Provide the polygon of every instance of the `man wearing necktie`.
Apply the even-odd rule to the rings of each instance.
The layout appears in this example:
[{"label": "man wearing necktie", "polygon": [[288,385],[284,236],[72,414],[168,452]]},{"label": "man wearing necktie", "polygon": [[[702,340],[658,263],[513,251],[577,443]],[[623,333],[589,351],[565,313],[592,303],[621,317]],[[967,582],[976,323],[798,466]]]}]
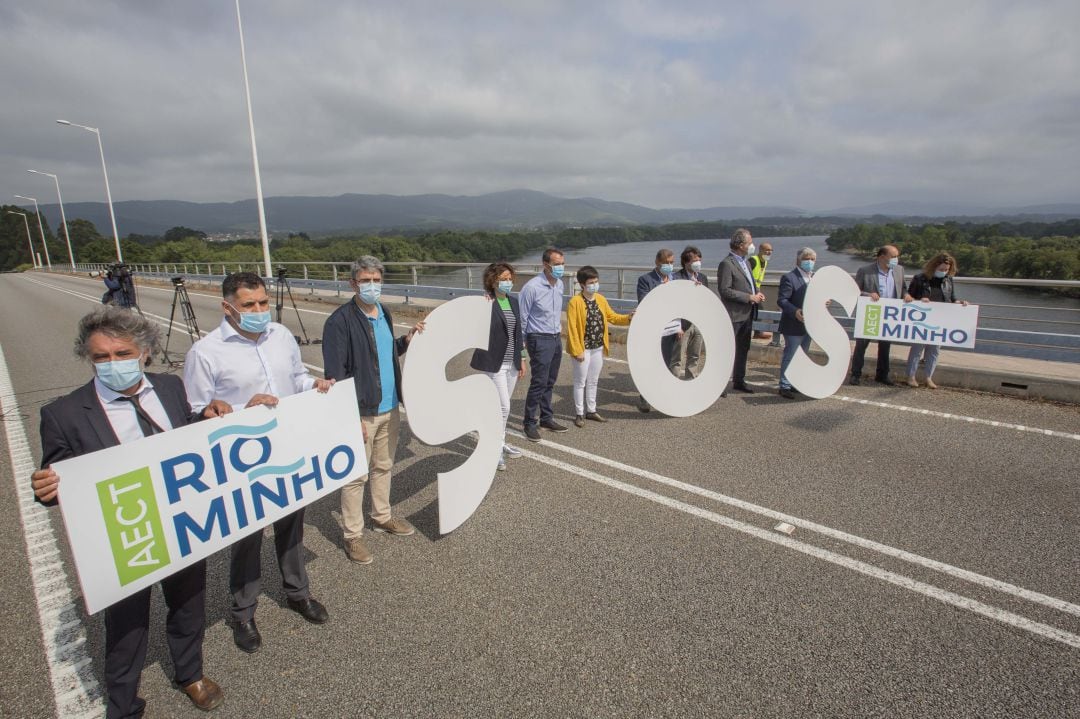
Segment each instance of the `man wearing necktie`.
[{"label": "man wearing necktie", "polygon": [[746,364],[751,341],[753,323],[758,307],[766,298],[756,284],[746,259],[752,250],[752,236],[746,228],[739,228],[733,234],[729,244],[730,254],[719,264],[717,283],[719,295],[730,317],[735,336],[735,356],[732,374],[732,389],[749,394],[754,391],[745,383]]},{"label": "man wearing necktie", "polygon": [[[184,381],[190,405],[198,411],[216,399],[227,403],[227,413],[234,407],[276,406],[280,398],[315,388],[320,392],[327,392],[335,381],[313,378],[303,364],[295,338],[287,327],[270,321],[270,300],[263,279],[250,271],[226,276],[222,286],[223,318],[219,326],[193,345],[185,358]],[[231,614],[234,643],[243,651],[253,653],[261,647],[262,640],[255,621],[257,601],[261,588],[261,549],[263,532],[258,530],[231,545],[230,570]],[[328,617],[325,607],[311,596],[306,568],[303,559],[303,507],[295,512],[274,522],[274,542],[288,607],[313,624],[324,624]]]},{"label": "man wearing necktie", "polygon": [[[116,307],[103,307],[81,318],[75,355],[93,363],[95,378],[85,385],[41,408],[42,468],[30,478],[37,502],[55,506],[60,478],[50,467],[52,463],[133,441],[217,414],[223,408],[220,403],[209,404],[201,414],[193,414],[180,379],[171,375],[143,374],[142,365],[156,349],[160,333],[158,327],[139,315]],[[175,682],[198,708],[212,710],[223,702],[222,689],[202,672],[202,646],[205,627],[205,561],[181,569],[160,582],[168,612],[166,623],[167,642],[173,664]],[[146,702],[138,696],[138,685],[147,652],[151,590],[150,586],[105,608],[105,652],[106,718],[142,716]]]}]

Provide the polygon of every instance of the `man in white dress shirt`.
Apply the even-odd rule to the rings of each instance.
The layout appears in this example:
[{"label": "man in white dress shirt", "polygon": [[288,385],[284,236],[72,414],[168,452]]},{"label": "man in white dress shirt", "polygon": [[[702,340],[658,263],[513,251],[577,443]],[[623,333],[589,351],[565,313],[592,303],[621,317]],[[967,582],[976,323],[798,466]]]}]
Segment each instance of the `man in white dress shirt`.
[{"label": "man in white dress shirt", "polygon": [[[221,400],[233,407],[276,406],[279,398],[313,389],[326,393],[334,381],[311,377],[303,364],[295,338],[287,327],[270,321],[270,299],[263,280],[256,273],[242,272],[227,276],[222,286],[224,316],[219,326],[192,346],[185,359],[184,379],[188,400],[194,411],[199,411],[213,400]],[[230,569],[231,613],[234,642],[242,650],[251,653],[261,648],[261,638],[254,617],[260,590],[262,532],[256,532],[232,544]],[[323,624],[328,617],[325,607],[311,596],[303,556],[303,508],[274,523],[275,546],[288,607],[312,623]]]}]

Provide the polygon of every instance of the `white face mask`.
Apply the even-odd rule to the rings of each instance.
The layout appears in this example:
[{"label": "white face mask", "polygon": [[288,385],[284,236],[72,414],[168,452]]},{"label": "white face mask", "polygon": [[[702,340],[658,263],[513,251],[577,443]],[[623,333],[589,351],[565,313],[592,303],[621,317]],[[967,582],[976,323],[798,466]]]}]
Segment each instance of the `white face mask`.
[{"label": "white face mask", "polygon": [[599,289],[599,285],[598,281],[593,283],[589,283],[585,285],[585,290],[587,294],[595,294]]},{"label": "white face mask", "polygon": [[693,261],[690,266],[693,272],[697,272],[701,271],[702,263],[699,259],[698,261]]}]

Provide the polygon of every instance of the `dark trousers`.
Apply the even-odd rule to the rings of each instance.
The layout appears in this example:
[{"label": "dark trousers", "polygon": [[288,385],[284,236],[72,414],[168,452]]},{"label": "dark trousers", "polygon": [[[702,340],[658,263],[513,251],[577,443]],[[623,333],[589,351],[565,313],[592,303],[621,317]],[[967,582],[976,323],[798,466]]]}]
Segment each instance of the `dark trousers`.
[{"label": "dark trousers", "polygon": [[753,316],[739,322],[732,322],[735,339],[735,350],[732,374],[733,385],[745,384],[746,364],[753,331]]},{"label": "dark trousers", "polygon": [[[261,548],[264,530],[260,530],[234,543],[231,549],[230,576],[230,588],[233,598],[231,612],[233,620],[239,622],[250,621],[254,616],[261,587]],[[274,542],[284,589],[288,598],[298,600],[310,597],[308,577],[303,560],[303,526],[304,508],[274,522]]]},{"label": "dark trousers", "polygon": [[[676,334],[661,336],[660,348],[662,357],[666,366],[671,367],[672,360],[679,348],[679,340]],[[639,394],[639,402],[645,403],[644,397]]]},{"label": "dark trousers", "polygon": [[554,420],[552,404],[552,391],[557,379],[561,364],[562,348],[560,337],[556,335],[531,333],[526,336],[526,346],[530,361],[531,378],[526,398],[524,414],[524,426],[530,426],[542,422],[550,422]]},{"label": "dark trousers", "polygon": [[[890,372],[890,357],[891,343],[883,342],[878,342],[876,372],[875,379],[888,379]],[[861,377],[863,369],[866,351],[871,341],[866,339],[856,339],[851,365],[851,377]]]},{"label": "dark trousers", "polygon": [[[147,655],[151,591],[149,587],[108,607],[104,617],[106,636],[104,677],[107,695],[106,718],[113,719],[142,716],[146,702],[137,696],[140,677]],[[202,679],[202,648],[205,626],[205,562],[201,561],[162,580],[161,585],[168,612],[166,622],[167,643],[174,668],[174,678],[180,686]]]}]

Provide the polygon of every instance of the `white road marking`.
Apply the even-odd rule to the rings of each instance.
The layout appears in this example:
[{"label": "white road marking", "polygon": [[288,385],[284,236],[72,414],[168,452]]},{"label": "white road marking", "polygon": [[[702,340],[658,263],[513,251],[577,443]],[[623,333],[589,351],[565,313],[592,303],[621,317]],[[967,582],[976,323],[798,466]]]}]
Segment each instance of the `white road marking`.
[{"label": "white road marking", "polygon": [[[543,439],[537,444],[553,449],[651,481],[703,497],[780,522],[787,523],[799,529],[810,531],[900,560],[907,562],[1022,599],[1043,605],[1056,610],[1080,617],[1080,606],[1075,604],[919,555],[807,520],[706,489],[582,450]],[[516,432],[509,431],[516,436],[523,436]]]},{"label": "white road marking", "polygon": [[1080,650],[1080,636],[993,606],[876,566],[758,527],[611,478],[522,448],[523,456],[673,509],[704,519],[751,536],[816,558],[894,585],[953,606],[1066,645]]},{"label": "white road marking", "polygon": [[[92,670],[90,658],[85,648],[86,628],[81,620],[61,621],[76,606],[61,563],[52,558],[60,551],[49,521],[48,509],[34,501],[28,478],[35,468],[22,420],[2,422],[5,431],[27,549],[31,580],[38,608],[39,621],[58,716],[87,719],[103,716],[102,693]],[[2,346],[0,346],[0,414],[7,417],[19,417],[19,411]],[[48,525],[46,530],[28,530],[44,523]],[[48,582],[40,580],[42,575],[50,575]],[[45,607],[59,604],[58,608],[50,610]]]}]

